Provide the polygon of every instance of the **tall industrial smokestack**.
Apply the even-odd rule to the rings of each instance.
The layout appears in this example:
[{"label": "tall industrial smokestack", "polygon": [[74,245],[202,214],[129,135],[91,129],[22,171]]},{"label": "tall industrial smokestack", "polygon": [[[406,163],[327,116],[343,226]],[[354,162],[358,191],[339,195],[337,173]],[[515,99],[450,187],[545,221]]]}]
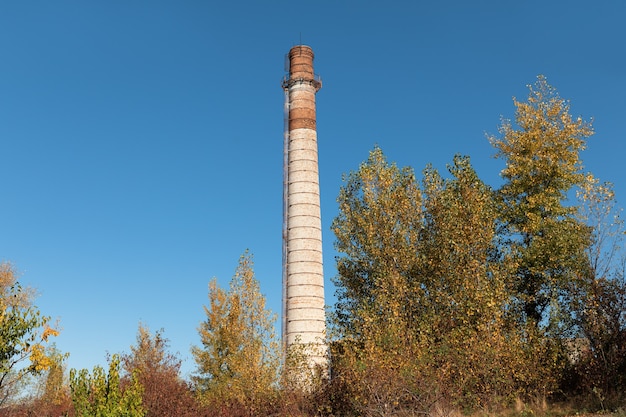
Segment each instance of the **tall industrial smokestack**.
[{"label": "tall industrial smokestack", "polygon": [[310,365],[324,365],[326,361],[325,336],[324,284],[322,254],[322,242],[316,123],[315,95],[321,87],[321,80],[314,75],[313,64],[314,55],[310,46],[300,45],[290,49],[288,57],[288,74],[283,83],[285,95],[284,182],[283,267],[283,318],[282,335],[284,352],[297,343],[305,346]]}]

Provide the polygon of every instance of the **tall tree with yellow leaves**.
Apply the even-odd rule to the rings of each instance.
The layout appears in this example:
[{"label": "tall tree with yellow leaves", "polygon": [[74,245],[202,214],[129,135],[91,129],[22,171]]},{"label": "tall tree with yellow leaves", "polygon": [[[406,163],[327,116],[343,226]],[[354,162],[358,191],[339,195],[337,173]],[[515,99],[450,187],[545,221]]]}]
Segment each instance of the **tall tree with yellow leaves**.
[{"label": "tall tree with yellow leaves", "polygon": [[571,116],[569,103],[561,98],[543,76],[539,76],[535,84],[529,87],[530,92],[526,102],[513,100],[516,108],[515,125],[505,119],[500,128],[500,137],[490,137],[491,144],[498,150],[496,156],[504,160],[506,165],[501,173],[504,183],[498,191],[500,206],[502,233],[507,240],[506,264],[509,268],[511,279],[511,288],[516,294],[521,320],[536,328],[542,327],[547,328],[559,321],[560,298],[571,282],[575,281],[585,272],[587,259],[585,252],[590,242],[590,229],[576,217],[576,206],[567,204],[568,196],[576,187],[583,184],[584,176],[580,153],[585,149],[586,139],[593,134],[592,124]]},{"label": "tall tree with yellow leaves", "polygon": [[337,258],[338,275],[335,279],[338,298],[335,323],[342,335],[354,338],[368,337],[367,332],[383,329],[392,330],[398,326],[399,335],[405,333],[401,323],[410,322],[420,304],[411,304],[421,292],[420,284],[410,278],[417,261],[423,217],[421,192],[412,168],[400,168],[395,164],[390,164],[380,148],[376,147],[371,151],[367,160],[355,171],[346,176],[338,198],[339,213],[331,225],[336,237],[335,247],[342,255]]},{"label": "tall tree with yellow leaves", "polygon": [[[488,408],[495,405],[504,405],[517,395],[533,395],[543,384],[543,372],[529,367],[524,359],[523,336],[508,312],[511,300],[506,283],[506,271],[502,267],[499,254],[497,227],[498,210],[493,190],[481,181],[467,157],[457,155],[448,167],[451,178],[443,178],[435,169],[425,169],[423,185],[425,220],[421,253],[420,276],[426,291],[422,300],[424,316],[416,321],[421,323],[420,332],[428,335],[426,347],[430,366],[436,369],[441,388],[455,406],[470,409]],[[530,380],[535,387],[527,386]]]},{"label": "tall tree with yellow leaves", "polygon": [[345,390],[343,399],[337,402],[350,404],[358,415],[389,415],[409,409],[419,409],[421,399],[430,395],[429,385],[432,381],[423,370],[423,342],[417,329],[424,317],[422,299],[425,293],[419,276],[415,274],[420,263],[419,256],[423,226],[422,197],[420,187],[411,168],[401,168],[387,160],[381,149],[376,146],[358,169],[345,176],[338,198],[339,213],[331,225],[336,237],[335,246],[340,255],[337,259],[338,274],[334,279],[338,297],[333,319],[332,337],[338,339],[332,345],[332,369],[336,381],[340,379]]},{"label": "tall tree with yellow leaves", "polygon": [[206,319],[200,324],[199,331],[202,347],[192,347],[192,353],[197,365],[197,373],[193,379],[202,400],[206,401],[235,402],[246,405],[255,403],[263,400],[274,391],[277,382],[279,362],[279,352],[274,330],[275,316],[265,307],[265,300],[254,274],[252,256],[247,252],[241,256],[239,264],[227,290],[220,288],[214,278],[209,284],[209,305],[205,307]]}]

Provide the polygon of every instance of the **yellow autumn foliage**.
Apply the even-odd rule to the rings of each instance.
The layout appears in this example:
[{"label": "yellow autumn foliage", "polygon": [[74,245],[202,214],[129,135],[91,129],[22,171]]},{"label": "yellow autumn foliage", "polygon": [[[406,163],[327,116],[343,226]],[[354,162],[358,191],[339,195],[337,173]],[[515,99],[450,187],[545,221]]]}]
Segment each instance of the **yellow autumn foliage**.
[{"label": "yellow autumn foliage", "polygon": [[375,148],[358,170],[347,175],[338,197],[339,213],[332,226],[336,236],[338,299],[334,316],[333,370],[345,381],[347,399],[361,415],[384,415],[431,411],[431,407],[473,410],[507,405],[517,399],[548,395],[556,389],[564,368],[563,336],[571,328],[566,301],[588,267],[584,251],[589,245],[589,227],[577,219],[577,208],[564,203],[571,189],[584,181],[579,153],[585,146],[585,138],[593,133],[591,125],[569,114],[569,106],[543,78],[539,77],[526,102],[514,100],[516,111],[515,125],[504,120],[498,137],[489,138],[506,165],[502,173],[504,183],[497,191],[480,181],[467,156],[455,156],[445,177],[428,165],[419,185],[412,170],[388,163],[380,148]]},{"label": "yellow autumn foliage", "polygon": [[201,400],[206,403],[235,401],[248,405],[264,399],[274,393],[278,377],[279,353],[273,325],[275,317],[265,306],[265,297],[261,294],[259,284],[254,275],[252,257],[246,252],[241,258],[228,290],[221,289],[214,278],[209,284],[209,305],[205,307],[206,320],[200,323],[199,332],[202,345],[193,347],[192,352],[197,365],[197,373],[194,379]]},{"label": "yellow autumn foliage", "polygon": [[51,365],[51,361],[46,352],[45,345],[50,337],[58,335],[58,331],[50,326],[50,318],[42,315],[32,303],[33,297],[33,291],[22,287],[17,279],[16,273],[12,265],[8,263],[0,263],[0,333],[6,336],[0,340],[0,405],[9,400],[14,387],[24,380],[26,376],[39,374],[49,369]]}]

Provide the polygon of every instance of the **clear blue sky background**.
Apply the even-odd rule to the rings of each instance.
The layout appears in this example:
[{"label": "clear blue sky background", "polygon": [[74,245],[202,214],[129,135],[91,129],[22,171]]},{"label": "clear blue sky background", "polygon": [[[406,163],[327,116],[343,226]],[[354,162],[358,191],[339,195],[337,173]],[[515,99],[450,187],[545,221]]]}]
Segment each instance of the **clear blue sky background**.
[{"label": "clear blue sky background", "polygon": [[572,114],[594,119],[596,132],[583,156],[587,170],[616,184],[618,201],[626,201],[623,159],[626,152],[626,3],[621,0],[585,1],[312,1],[56,1],[1,1],[0,12],[0,260],[11,261],[20,272],[22,282],[39,290],[36,302],[43,313],[59,319],[62,330],[56,345],[70,355],[69,367],[88,368],[105,362],[105,354],[130,350],[140,321],[155,330],[163,327],[174,352],[180,352],[186,375],[194,369],[189,347],[199,343],[197,326],[204,317],[208,281],[215,276],[226,286],[242,253],[248,248],[254,254],[257,277],[273,311],[280,313],[283,93],[280,86],[286,52],[301,41],[315,49],[315,68],[325,82],[317,97],[326,283],[329,304],[334,293],[329,280],[335,273],[331,220],[337,213],[336,199],[343,173],[356,169],[377,143],[392,161],[422,170],[428,162],[443,170],[455,153],[469,154],[482,179],[495,186],[503,162],[496,160],[484,133],[496,133],[501,117],[513,117],[512,96],[525,100],[527,87],[541,73],[572,103]]}]

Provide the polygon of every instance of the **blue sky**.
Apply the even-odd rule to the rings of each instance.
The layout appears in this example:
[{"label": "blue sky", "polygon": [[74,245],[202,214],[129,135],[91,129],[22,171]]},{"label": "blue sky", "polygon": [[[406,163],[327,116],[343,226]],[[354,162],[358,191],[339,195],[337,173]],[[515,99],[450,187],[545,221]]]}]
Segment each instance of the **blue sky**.
[{"label": "blue sky", "polygon": [[39,290],[36,303],[43,313],[59,320],[62,331],[56,346],[71,354],[68,365],[77,369],[104,363],[106,354],[130,350],[140,321],[154,330],[162,328],[183,361],[186,375],[194,369],[189,346],[199,343],[197,331],[207,299],[207,284],[213,276],[226,286],[244,250],[253,252],[256,272],[271,309],[280,313],[281,267],[283,93],[280,86],[286,52],[299,42],[310,45],[316,54],[315,67],[324,85],[317,97],[318,132],[327,297],[331,304],[334,291],[329,279],[335,274],[331,221],[337,212],[336,201],[342,174],[355,169],[377,143],[391,160],[421,171],[428,162],[443,170],[455,153],[468,154],[482,179],[495,186],[503,162],[496,160],[484,133],[496,133],[501,117],[513,118],[512,96],[525,99],[528,85],[541,73],[571,102],[573,115],[594,119],[596,132],[583,155],[586,169],[615,184],[618,201],[626,201],[623,159],[626,152],[626,3],[620,0],[590,1],[315,1],[58,1],[0,2],[0,260],[11,261],[20,272],[22,282]]}]

